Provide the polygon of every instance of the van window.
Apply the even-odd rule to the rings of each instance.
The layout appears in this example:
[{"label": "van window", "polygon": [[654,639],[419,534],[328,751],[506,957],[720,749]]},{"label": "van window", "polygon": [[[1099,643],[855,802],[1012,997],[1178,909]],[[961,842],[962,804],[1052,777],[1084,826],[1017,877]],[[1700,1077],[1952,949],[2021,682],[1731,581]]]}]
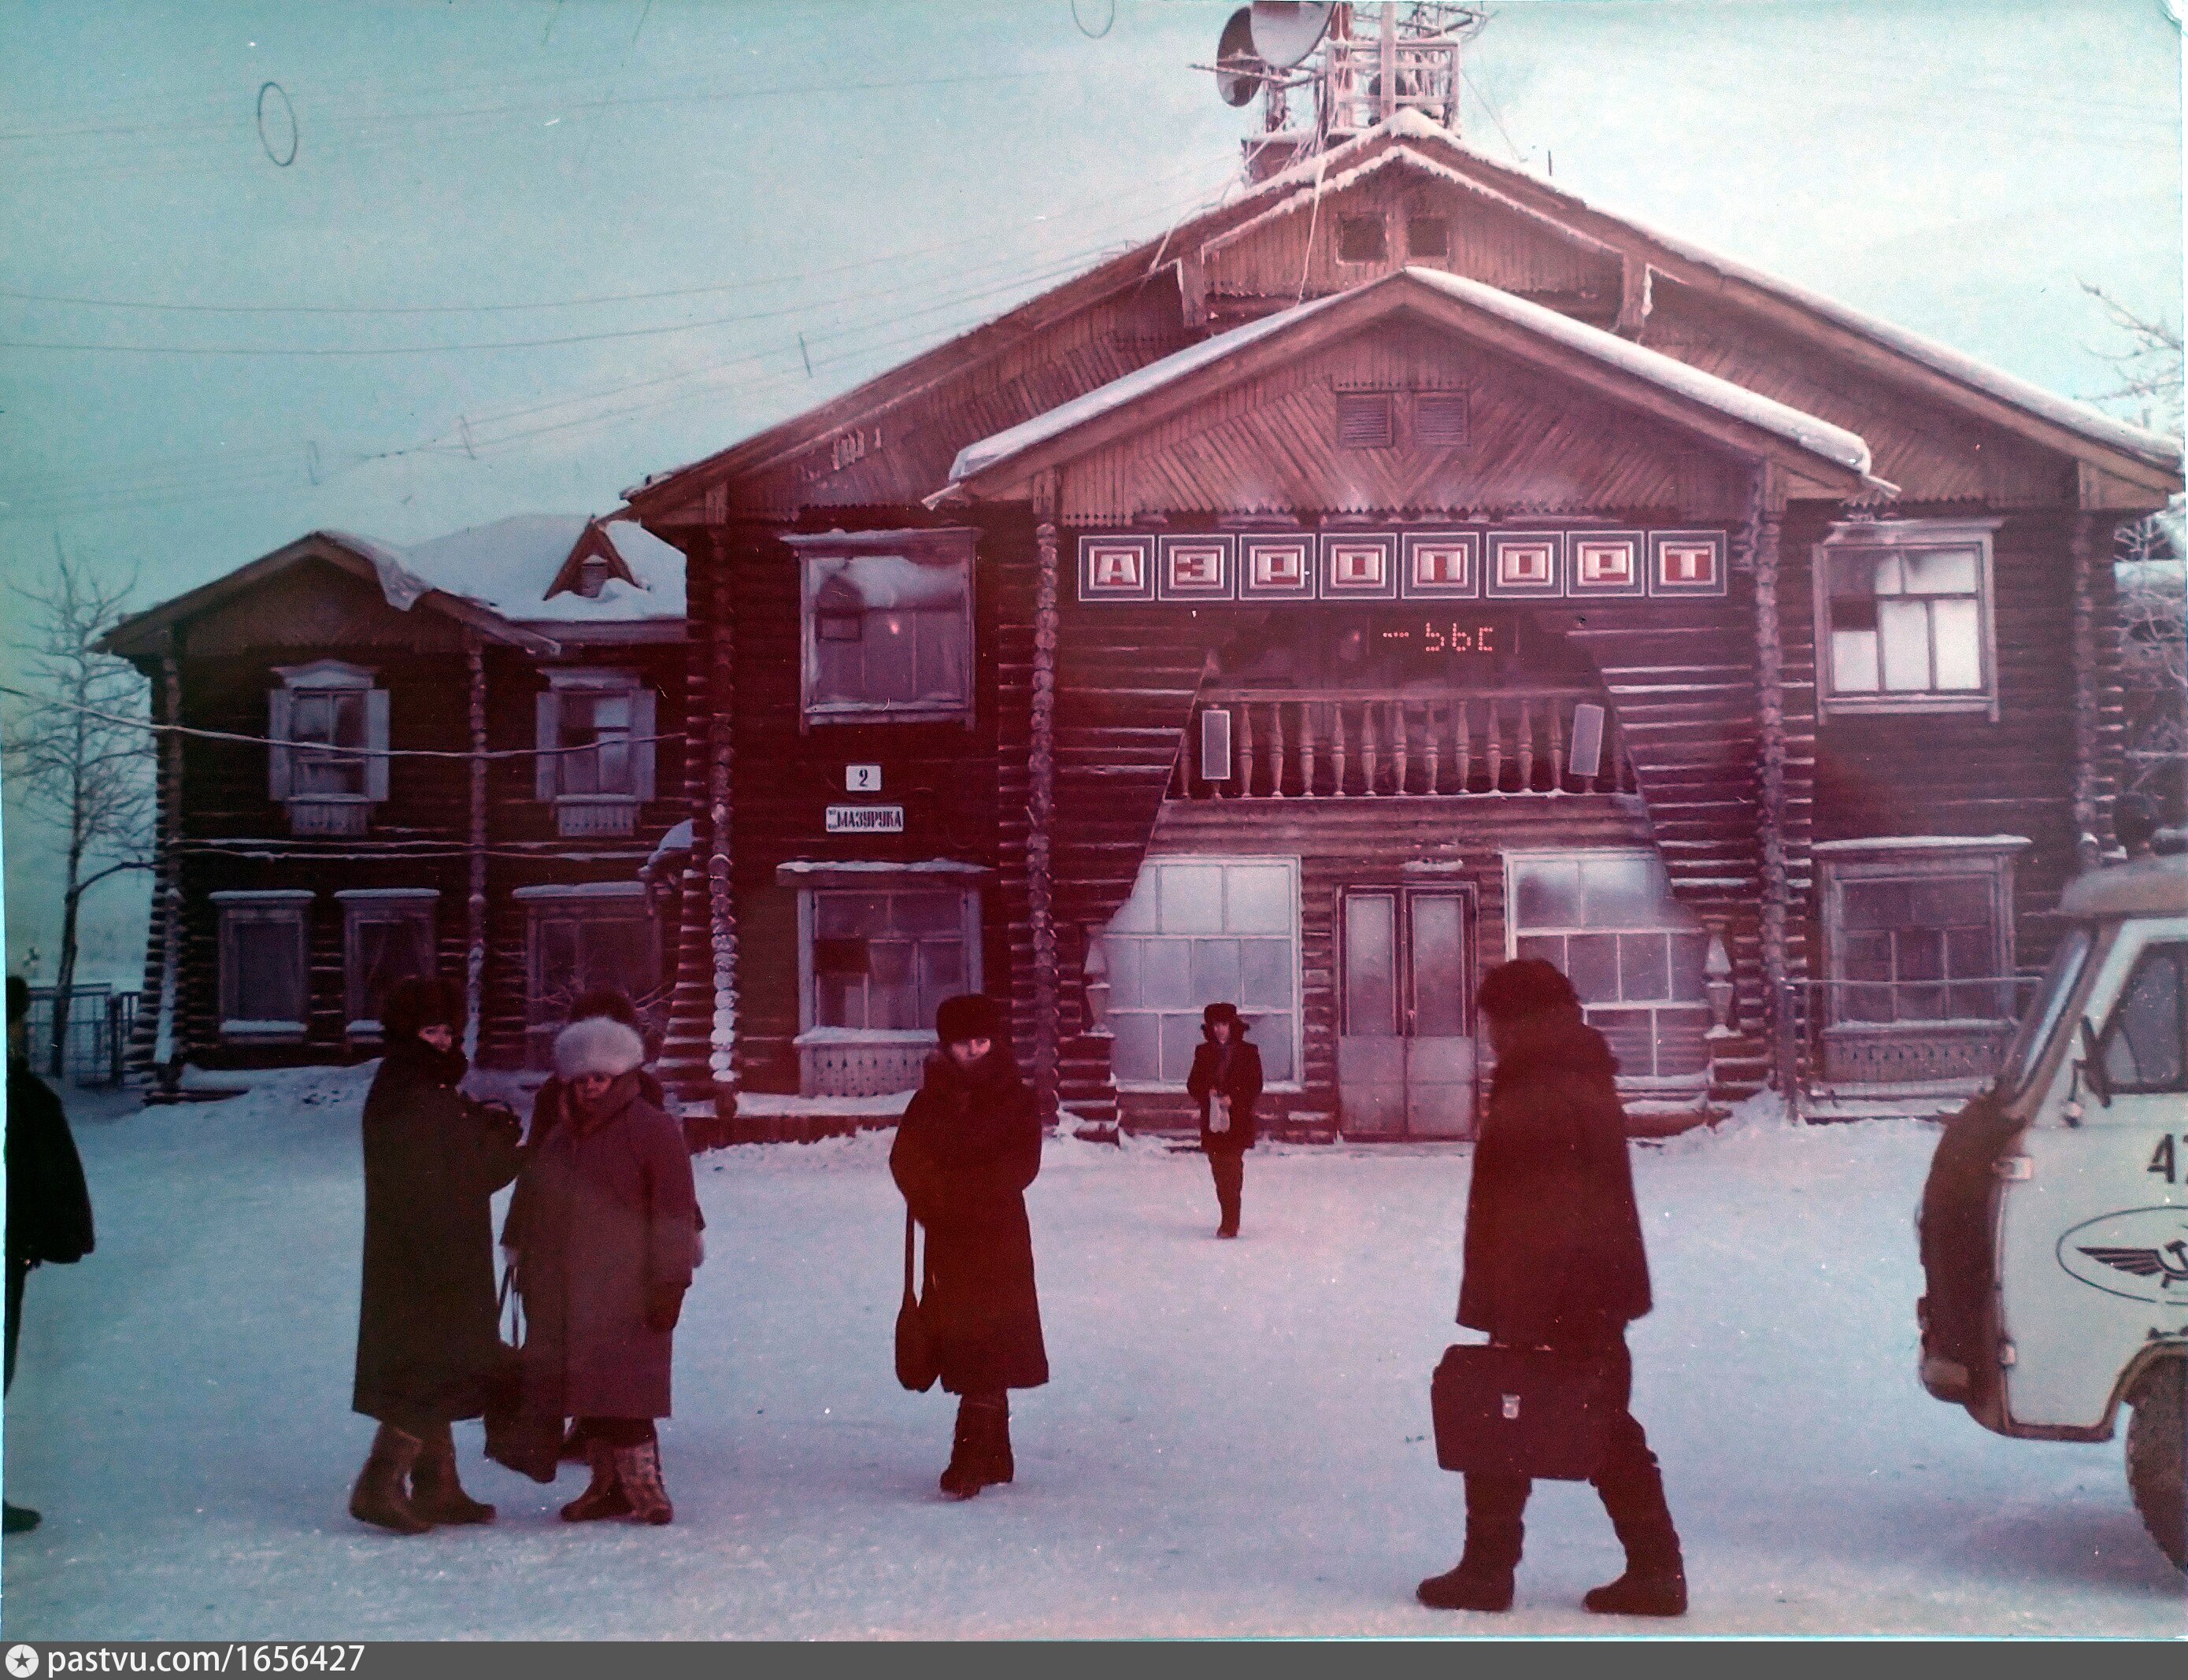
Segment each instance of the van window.
[{"label": "van window", "polygon": [[2016,1092],[2026,1085],[2050,1040],[2067,1003],[2079,978],[2093,943],[2093,933],[2088,927],[2072,927],[2055,950],[2037,996],[2031,1001],[2001,1070],[1997,1089],[2003,1093]]},{"label": "van window", "polygon": [[2188,1090],[2188,1022],[2184,1022],[2184,968],[2188,968],[2188,945],[2170,944],[2149,948],[2139,959],[2105,1029],[2100,1046],[2103,1066],[2114,1091],[2122,1093],[2168,1092]]}]

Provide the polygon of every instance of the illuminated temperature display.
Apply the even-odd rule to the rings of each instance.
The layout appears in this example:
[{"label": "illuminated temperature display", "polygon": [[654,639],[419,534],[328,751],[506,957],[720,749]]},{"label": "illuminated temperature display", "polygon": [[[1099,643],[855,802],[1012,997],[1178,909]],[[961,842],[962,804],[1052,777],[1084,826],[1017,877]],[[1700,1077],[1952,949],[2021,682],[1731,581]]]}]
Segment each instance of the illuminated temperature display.
[{"label": "illuminated temperature display", "polygon": [[1439,619],[1424,620],[1416,627],[1384,629],[1380,634],[1380,642],[1394,650],[1430,656],[1501,655],[1514,652],[1516,638],[1512,626],[1504,623]]}]

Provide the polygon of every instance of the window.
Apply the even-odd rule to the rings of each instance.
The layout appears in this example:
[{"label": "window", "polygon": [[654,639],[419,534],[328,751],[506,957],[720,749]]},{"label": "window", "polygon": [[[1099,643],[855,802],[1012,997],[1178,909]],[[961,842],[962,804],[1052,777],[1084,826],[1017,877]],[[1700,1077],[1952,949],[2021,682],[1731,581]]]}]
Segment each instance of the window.
[{"label": "window", "polygon": [[2029,1006],[2005,1060],[1999,1079],[1999,1091],[2009,1095],[2024,1089],[2046,1050],[2078,981],[2094,942],[2091,927],[2076,924],[2061,941],[2043,979],[2037,1000]]},{"label": "window", "polygon": [[1339,221],[1337,258],[1345,262],[1380,262],[1385,258],[1387,249],[1385,226],[1381,217],[1344,217]]},{"label": "window", "polygon": [[432,888],[347,889],[336,893],[344,913],[344,963],[347,1030],[351,1036],[376,1036],[381,1034],[381,1006],[389,990],[405,978],[437,973],[435,916],[438,893]]},{"label": "window", "polygon": [[874,1033],[929,1033],[937,1007],[945,998],[978,987],[978,894],[958,888],[892,887],[871,890],[811,888],[802,908],[809,979],[807,1020],[811,1028]]},{"label": "window", "polygon": [[550,686],[536,699],[536,798],[555,804],[561,835],[629,835],[634,832],[637,805],[656,797],[657,696],[628,671],[551,668],[546,674]]},{"label": "window", "polygon": [[1413,258],[1430,257],[1441,259],[1448,257],[1450,251],[1449,223],[1447,218],[1439,216],[1416,215],[1407,221],[1407,245],[1409,254]]},{"label": "window", "polygon": [[1838,525],[1816,551],[1819,664],[1825,710],[1996,710],[1990,593],[1992,521],[1892,521]]},{"label": "window", "polygon": [[788,539],[802,553],[804,718],[807,723],[877,719],[972,720],[973,626],[970,530],[885,533]]},{"label": "window", "polygon": [[365,832],[369,805],[388,798],[388,693],[374,686],[373,672],[330,659],[300,667],[276,668],[284,685],[268,693],[268,797],[287,806],[292,832],[302,834],[355,834]]},{"label": "window", "polygon": [[1691,913],[1673,899],[1661,861],[1653,852],[1635,850],[1575,853],[1520,853],[1508,858],[1509,954],[1546,960],[1566,974],[1582,1003],[1586,1018],[1608,1040],[1626,1082],[1661,1081],[1691,1085],[1707,1075],[1709,1017],[1704,985],[1707,936]]},{"label": "window", "polygon": [[1181,1089],[1201,1034],[1202,1009],[1210,1002],[1232,1001],[1245,1018],[1270,1082],[1291,1082],[1298,1079],[1298,1003],[1297,865],[1294,860],[1194,857],[1150,860],[1142,865],[1131,895],[1110,923],[1102,944],[1111,989],[1107,1023],[1114,1034],[1113,1074],[1121,1087]]},{"label": "window", "polygon": [[2012,856],[2028,843],[2014,837],[1972,840],[1928,837],[1821,843],[1817,848],[1823,879],[1828,1023],[1902,1025],[1947,1022],[2003,1023],[2016,1016],[2011,951]]},{"label": "window", "polygon": [[312,891],[300,890],[213,892],[217,927],[218,1001],[223,1038],[245,1041],[291,1040],[302,1038],[308,1021],[307,937]]},{"label": "window", "polygon": [[524,907],[527,924],[527,1059],[535,1069],[551,1065],[553,1043],[574,1000],[587,991],[610,988],[625,992],[645,1016],[658,1012],[663,990],[660,972],[656,922],[641,883],[614,882],[574,887],[529,887],[516,888],[514,896]]},{"label": "window", "polygon": [[2100,1040],[2101,1063],[2113,1093],[2173,1092],[2188,1090],[2188,989],[2184,986],[2184,969],[2188,967],[2188,945],[2169,944],[2150,948],[2140,955]]}]

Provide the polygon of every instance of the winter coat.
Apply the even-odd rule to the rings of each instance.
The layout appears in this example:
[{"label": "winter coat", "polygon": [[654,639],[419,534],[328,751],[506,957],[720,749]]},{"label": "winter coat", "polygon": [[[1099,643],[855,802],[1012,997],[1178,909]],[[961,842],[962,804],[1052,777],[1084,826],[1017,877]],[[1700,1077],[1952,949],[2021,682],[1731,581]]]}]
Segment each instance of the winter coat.
[{"label": "winter coat", "polygon": [[353,1409],[402,1428],[481,1415],[487,1380],[499,1356],[490,1198],[517,1170],[517,1131],[512,1118],[482,1107],[455,1089],[469,1067],[460,1051],[438,1051],[414,1036],[392,1040],[364,1100],[363,1131],[365,1191],[364,1254]]},{"label": "winter coat", "polygon": [[[1224,1048],[1215,1042],[1212,1029],[1204,1026],[1204,1043],[1197,1047],[1187,1083],[1187,1092],[1198,1103],[1203,1149],[1210,1153],[1238,1153],[1252,1147],[1256,1140],[1254,1107],[1262,1088],[1262,1068],[1257,1047],[1244,1040],[1240,1027],[1233,1028],[1227,1068],[1219,1080],[1218,1070]],[[1218,1133],[1210,1130],[1210,1098],[1218,1090],[1230,1098],[1230,1125],[1227,1132]]]},{"label": "winter coat", "polygon": [[[559,1076],[550,1075],[535,1095],[530,1125],[524,1144],[527,1153],[537,1148],[560,1123],[566,1110],[566,1087]],[[505,1218],[501,1243],[505,1249],[520,1249],[522,1225],[527,1197],[525,1181],[521,1174]],[[666,1112],[665,1093],[657,1077],[642,1068],[636,1074],[638,1093],[646,1102]],[[698,1230],[704,1230],[704,1220],[694,1206]]]},{"label": "winter coat", "polygon": [[924,1299],[945,1390],[961,1395],[1039,1386],[1049,1380],[1024,1193],[1040,1170],[1043,1137],[1035,1101],[1006,1051],[999,1047],[967,1073],[943,1054],[929,1058],[922,1086],[906,1108],[890,1157],[890,1168],[912,1215],[924,1229],[929,1281]]},{"label": "winter coat", "polygon": [[1619,1338],[1626,1324],[1650,1310],[1649,1283],[1626,1141],[1624,1116],[1613,1081],[1616,1064],[1601,1035],[1570,1009],[1520,1023],[1499,1052],[1475,1153],[1467,1208],[1458,1322],[1488,1332],[1494,1340],[1521,1345],[1599,1346]]},{"label": "winter coat", "polygon": [[11,1063],[8,1076],[4,1155],[7,1181],[7,1258],[25,1267],[48,1262],[65,1264],[77,1262],[95,1248],[93,1215],[82,1164],[59,1099],[25,1064]]},{"label": "winter coat", "polygon": [[624,1074],[611,1087],[601,1115],[589,1118],[571,1103],[559,1123],[527,1153],[521,1188],[527,1202],[516,1261],[527,1325],[522,1362],[524,1409],[533,1417],[663,1418],[670,1415],[674,1332],[649,1329],[645,1318],[657,1291],[688,1289],[692,1276],[696,1197],[689,1151],[680,1125],[641,1096],[635,1074]]}]

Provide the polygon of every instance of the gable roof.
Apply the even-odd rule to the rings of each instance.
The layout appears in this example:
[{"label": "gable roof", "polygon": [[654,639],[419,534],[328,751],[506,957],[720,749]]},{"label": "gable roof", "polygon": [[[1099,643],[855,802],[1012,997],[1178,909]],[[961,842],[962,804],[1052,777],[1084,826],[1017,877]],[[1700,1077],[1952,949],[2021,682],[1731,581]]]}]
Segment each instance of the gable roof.
[{"label": "gable roof", "polygon": [[939,502],[955,493],[1021,482],[1033,468],[1076,454],[1095,432],[1114,436],[1120,418],[1174,393],[1188,401],[1208,386],[1247,376],[1241,359],[1259,346],[1289,357],[1315,322],[1337,334],[1399,313],[1420,314],[1555,372],[1591,367],[1613,400],[1649,392],[1667,418],[1787,463],[1844,491],[1891,493],[1895,488],[1871,476],[1869,444],[1859,436],[1678,360],[1483,283],[1433,269],[1408,267],[1362,287],[1266,316],[1181,351],[961,450]]},{"label": "gable roof", "polygon": [[1527,172],[1495,162],[1420,113],[1406,110],[1370,131],[1287,170],[992,319],[722,451],[650,476],[623,493],[642,517],[668,512],[715,483],[760,470],[883,408],[984,363],[1095,302],[1233,237],[1246,225],[1282,213],[1288,200],[1303,206],[1383,169],[1405,166],[1473,190],[1537,222],[1555,223],[1573,242],[1605,248],[1669,279],[1734,297],[1864,361],[1873,369],[2076,458],[2129,469],[2136,479],[2161,490],[2180,488],[2181,441],[2124,423],[1893,324],[1585,201]]}]

